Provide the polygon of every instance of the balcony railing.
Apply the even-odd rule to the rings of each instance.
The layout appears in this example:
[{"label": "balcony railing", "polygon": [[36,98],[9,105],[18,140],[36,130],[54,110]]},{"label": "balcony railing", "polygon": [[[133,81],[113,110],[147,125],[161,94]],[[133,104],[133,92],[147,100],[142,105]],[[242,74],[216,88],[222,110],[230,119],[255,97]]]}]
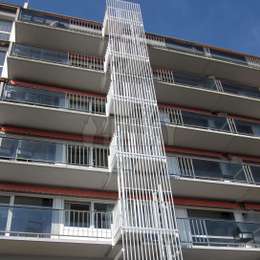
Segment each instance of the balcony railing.
[{"label": "balcony railing", "polygon": [[160,107],[160,114],[162,123],[177,125],[196,128],[212,130],[216,131],[225,132],[242,135],[254,137],[260,137],[260,123],[253,121],[242,119],[236,117],[220,115],[216,116],[212,114],[208,113],[194,111],[190,110],[180,109],[172,107]]},{"label": "balcony railing", "polygon": [[160,111],[161,119],[163,123],[167,123],[169,124],[185,126],[212,130],[226,132],[231,132],[229,125],[228,119],[222,116],[216,116],[200,113],[172,108],[164,107],[160,109]]},{"label": "balcony railing", "polygon": [[254,248],[256,247],[260,247],[260,223],[240,222],[231,221],[227,220],[203,219],[197,218],[190,218],[182,219],[177,219],[178,226],[180,233],[180,239],[183,246],[191,247],[192,246],[203,246],[226,247],[234,247],[238,248],[245,247],[249,248],[250,247]]},{"label": "balcony railing", "polygon": [[92,96],[83,94],[79,94],[72,92],[61,91],[41,88],[39,87],[7,84],[5,84],[2,91],[1,100],[6,101],[20,103],[24,104],[37,105],[47,107],[59,108],[69,110],[73,110],[90,113],[101,114],[105,114],[105,98],[101,97]]},{"label": "balcony railing", "polygon": [[14,56],[28,59],[45,61],[46,62],[55,63],[69,66],[76,67],[93,70],[104,71],[104,60],[98,57],[86,56],[75,53],[49,50],[25,45],[14,43],[11,50],[11,56]]},{"label": "balcony railing", "polygon": [[81,144],[58,142],[53,142],[32,138],[14,137],[10,137],[0,136],[0,159],[14,160],[19,161],[36,162],[52,164],[61,164],[88,167],[108,168],[108,148],[104,146],[93,145],[84,143],[85,144]]},{"label": "balcony railing", "polygon": [[260,91],[258,88],[239,84],[238,83],[225,80],[213,79],[215,78],[200,77],[193,74],[181,73],[170,70],[162,69],[154,69],[154,78],[159,81],[171,84],[176,84],[176,85],[189,87],[208,90],[218,92],[239,95],[237,96],[246,97],[260,99]]},{"label": "balcony railing", "polygon": [[175,155],[168,154],[167,159],[168,164],[169,172],[172,176],[179,177],[189,178],[194,179],[211,180],[218,181],[231,182],[251,184],[258,184],[260,180],[258,176],[260,171],[260,167],[256,165],[254,166],[248,164],[238,163],[231,162],[227,161],[216,160],[207,158],[200,158]]},{"label": "balcony railing", "polygon": [[61,17],[37,11],[25,9],[21,9],[21,11],[19,15],[19,20],[35,24],[43,25],[54,28],[66,29],[67,30],[85,33],[97,34],[101,35],[102,27],[102,25],[94,22],[79,19],[75,18],[71,18]]},{"label": "balcony railing", "polygon": [[38,238],[51,239],[55,240],[60,239],[74,239],[81,240],[93,238],[111,239],[112,237],[111,227],[112,223],[112,212],[107,211],[103,212],[96,211],[62,210],[45,207],[11,206],[0,205],[0,237],[8,237],[12,238],[15,237]]},{"label": "balcony railing", "polygon": [[167,37],[160,36],[148,34],[147,33],[146,37],[149,44],[167,49],[171,49],[185,53],[189,53],[195,55],[197,55],[224,61],[231,62],[231,63],[243,65],[255,68],[260,68],[260,58],[242,55],[242,54],[233,53],[226,51],[218,50],[213,48],[205,47],[201,45],[191,43],[176,39]]}]

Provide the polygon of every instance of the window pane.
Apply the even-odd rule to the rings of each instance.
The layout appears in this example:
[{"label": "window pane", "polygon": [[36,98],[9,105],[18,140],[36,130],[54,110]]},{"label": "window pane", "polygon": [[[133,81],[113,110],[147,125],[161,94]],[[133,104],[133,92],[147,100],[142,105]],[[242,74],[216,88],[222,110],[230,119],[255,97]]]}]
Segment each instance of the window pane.
[{"label": "window pane", "polygon": [[5,33],[0,33],[0,40],[7,41],[9,40],[10,35]]},{"label": "window pane", "polygon": [[114,206],[113,204],[97,203],[95,203],[94,206],[94,211],[95,209],[94,216],[94,224],[95,228],[108,229],[111,227],[112,217],[111,212]]},{"label": "window pane", "polygon": [[21,196],[15,196],[15,205],[25,205],[30,206],[47,207],[52,207],[52,199],[46,198],[31,197]]},{"label": "window pane", "polygon": [[6,54],[6,51],[0,51],[0,65],[4,65],[5,58]]},{"label": "window pane", "polygon": [[90,221],[91,217],[90,210],[91,205],[89,202],[85,203],[77,202],[65,202],[65,226],[76,227],[90,227]]},{"label": "window pane", "polygon": [[0,20],[0,31],[9,32],[11,32],[12,25],[12,21],[2,20]]}]

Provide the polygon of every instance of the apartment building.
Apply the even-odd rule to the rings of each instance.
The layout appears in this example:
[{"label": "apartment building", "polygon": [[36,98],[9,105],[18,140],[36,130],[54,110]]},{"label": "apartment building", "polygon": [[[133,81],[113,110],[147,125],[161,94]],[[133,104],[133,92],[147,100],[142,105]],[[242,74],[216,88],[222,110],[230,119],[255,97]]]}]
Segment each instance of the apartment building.
[{"label": "apartment building", "polygon": [[103,23],[36,10],[10,4],[0,4],[0,70],[1,74],[0,101],[0,259],[15,260],[69,259],[126,260],[164,259],[171,260],[219,259],[250,260],[260,260],[260,58],[220,48],[144,32],[139,5],[118,0],[109,0]]}]

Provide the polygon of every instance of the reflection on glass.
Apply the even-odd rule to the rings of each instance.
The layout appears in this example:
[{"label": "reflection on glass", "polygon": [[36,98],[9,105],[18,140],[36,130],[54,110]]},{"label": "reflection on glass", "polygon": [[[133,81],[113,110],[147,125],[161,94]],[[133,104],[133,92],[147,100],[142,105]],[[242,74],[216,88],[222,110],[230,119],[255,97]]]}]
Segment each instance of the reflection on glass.
[{"label": "reflection on glass", "polygon": [[219,59],[236,63],[244,64],[247,65],[247,62],[244,56],[243,56],[236,54],[229,53],[214,49],[210,49],[211,56],[214,58],[215,58]]},{"label": "reflection on glass", "polygon": [[64,107],[65,105],[65,93],[52,92],[50,91],[37,88],[38,89],[22,87],[18,87],[11,85],[5,85],[4,90],[3,97],[5,100],[12,101],[27,103],[38,104],[42,104],[47,106],[60,107]]},{"label": "reflection on glass", "polygon": [[225,117],[221,117],[209,115],[205,115],[187,111],[182,111],[182,114],[184,125],[197,127],[209,129],[224,131],[230,131],[229,128],[227,120]]},{"label": "reflection on glass", "polygon": [[256,98],[260,98],[260,93],[259,88],[247,86],[242,85],[235,83],[222,80],[221,82],[224,92],[230,93],[242,96]]},{"label": "reflection on glass", "polygon": [[65,64],[69,64],[68,57],[67,53],[37,48],[20,44],[14,44],[12,50],[12,55],[15,56],[32,59],[39,60],[41,60],[56,63]]},{"label": "reflection on glass", "polygon": [[255,136],[260,137],[260,124],[255,123],[241,120],[237,119],[234,119],[236,127],[238,133],[243,134]]}]

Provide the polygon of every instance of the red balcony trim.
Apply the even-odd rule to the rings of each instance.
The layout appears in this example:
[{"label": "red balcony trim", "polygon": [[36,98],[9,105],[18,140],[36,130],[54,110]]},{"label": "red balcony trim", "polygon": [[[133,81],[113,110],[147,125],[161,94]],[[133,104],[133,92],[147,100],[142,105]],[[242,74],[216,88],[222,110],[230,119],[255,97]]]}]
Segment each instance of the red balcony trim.
[{"label": "red balcony trim", "polygon": [[92,96],[101,98],[105,99],[106,97],[105,95],[98,93],[93,93],[95,92],[77,90],[68,88],[52,86],[42,85],[43,84],[25,82],[13,80],[10,80],[9,83],[17,87],[21,87],[37,89],[42,89],[50,91],[52,91],[60,93],[64,93],[77,94],[83,96]]},{"label": "red balcony trim", "polygon": [[226,160],[230,160],[235,157],[239,158],[243,161],[247,163],[251,163],[260,164],[260,157],[244,155],[240,154],[224,153],[219,152],[215,151],[211,151],[186,147],[168,146],[165,147],[167,153],[172,153],[188,155],[194,156],[198,156],[205,157],[222,159]]},{"label": "red balcony trim", "polygon": [[159,108],[170,108],[183,110],[189,112],[193,112],[202,114],[212,116],[212,115],[216,115],[216,113],[211,112],[207,110],[201,109],[185,106],[175,104],[171,104],[159,103]]},{"label": "red balcony trim", "polygon": [[[59,187],[40,185],[28,184],[10,183],[0,182],[0,191],[5,192],[30,193],[28,194],[39,194],[57,196],[63,196],[85,198],[99,199],[110,200],[118,200],[118,193],[113,191],[105,191],[89,189],[72,188],[64,187]],[[216,208],[223,209],[237,209],[256,210],[260,210],[260,204],[247,202],[243,203],[240,203],[228,201],[224,201],[201,199],[193,198],[175,197],[174,200],[175,205],[179,206],[194,207]]]},{"label": "red balcony trim", "polygon": [[25,128],[18,127],[12,126],[0,126],[0,131],[6,133],[16,134],[30,136],[46,138],[62,140],[65,140],[79,142],[86,142],[98,144],[107,144],[111,143],[109,138],[94,136],[89,136],[72,134],[60,132],[45,131],[37,129]]},{"label": "red balcony trim", "polygon": [[254,203],[250,203],[246,202],[245,204],[244,202],[244,208],[245,210],[249,210],[260,211],[260,204]]},{"label": "red balcony trim", "polygon": [[190,112],[198,113],[211,116],[219,116],[223,115],[225,117],[229,117],[249,122],[256,123],[260,124],[260,119],[249,117],[239,115],[230,113],[226,113],[222,111],[218,111],[212,112],[207,110],[195,108],[193,107],[184,106],[175,104],[171,104],[159,103],[159,108],[171,108],[178,109]]},{"label": "red balcony trim", "polygon": [[218,152],[210,151],[203,150],[184,147],[166,146],[165,145],[166,152],[169,153],[175,153],[189,155],[199,156],[203,156],[213,158],[226,159],[228,158],[227,154]]},{"label": "red balcony trim", "polygon": [[98,199],[113,200],[117,200],[118,196],[118,192],[108,191],[104,191],[88,189],[69,188],[67,187],[56,187],[41,185],[26,184],[10,183],[0,183],[0,190],[6,192],[19,192],[24,193],[41,194],[57,196],[68,196],[84,198],[93,198]]},{"label": "red balcony trim", "polygon": [[[239,209],[243,208],[242,204],[235,202],[221,201],[213,200],[199,199],[187,198],[179,197],[175,197],[174,199],[175,205],[181,206],[200,207],[213,208],[232,209]],[[260,203],[259,206],[260,208]]]}]

